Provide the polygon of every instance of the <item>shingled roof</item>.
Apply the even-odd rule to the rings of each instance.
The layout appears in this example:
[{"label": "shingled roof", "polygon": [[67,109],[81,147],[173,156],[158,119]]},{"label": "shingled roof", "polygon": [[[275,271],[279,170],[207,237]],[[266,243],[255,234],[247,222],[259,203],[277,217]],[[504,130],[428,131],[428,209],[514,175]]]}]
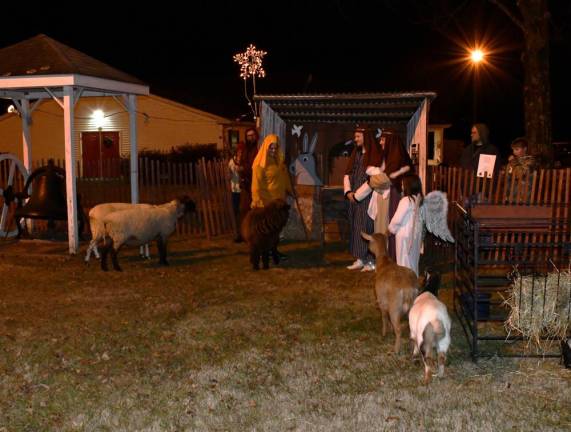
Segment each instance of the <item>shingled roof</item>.
[{"label": "shingled roof", "polygon": [[358,93],[304,94],[256,95],[254,100],[266,102],[274,112],[285,121],[302,122],[352,122],[360,122],[394,124],[407,123],[425,99],[432,101],[437,95],[433,92],[394,92],[390,93]]},{"label": "shingled roof", "polygon": [[79,51],[63,44],[43,34],[40,34],[34,37],[4,48],[0,49],[0,77],[67,75],[82,75],[141,85],[145,85],[145,83],[130,75],[114,68]]}]

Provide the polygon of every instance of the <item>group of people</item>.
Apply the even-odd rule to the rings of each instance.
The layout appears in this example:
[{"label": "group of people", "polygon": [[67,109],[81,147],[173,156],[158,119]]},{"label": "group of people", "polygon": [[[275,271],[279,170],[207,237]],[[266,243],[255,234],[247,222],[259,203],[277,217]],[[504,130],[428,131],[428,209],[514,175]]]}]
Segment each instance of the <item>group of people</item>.
[{"label": "group of people", "polygon": [[[267,206],[272,200],[279,199],[286,200],[288,195],[294,195],[285,161],[284,155],[279,146],[279,139],[277,135],[271,134],[265,137],[259,149],[258,148],[259,135],[255,128],[248,128],[246,132],[246,141],[238,143],[234,156],[229,160],[229,167],[231,175],[231,182],[233,209],[237,223],[237,229],[234,242],[243,242],[240,230],[241,223],[247,213],[251,208]],[[286,259],[285,255],[280,253],[280,259]]]},{"label": "group of people", "polygon": [[[532,181],[532,174],[538,167],[538,160],[535,156],[528,154],[528,140],[524,137],[518,137],[511,142],[512,153],[508,158],[505,168],[507,175],[507,182],[509,189],[506,196],[507,202],[516,202],[522,200],[528,200],[531,192],[530,182]],[[463,151],[460,161],[460,166],[465,169],[476,171],[479,169],[480,155],[492,155],[496,158],[493,170],[492,177],[496,179],[500,169],[501,163],[499,150],[489,141],[489,129],[484,123],[474,124],[471,130],[471,143]],[[522,196],[527,193],[528,196]]]},{"label": "group of people", "polygon": [[374,258],[368,249],[368,245],[361,235],[361,231],[368,234],[379,232],[388,237],[388,252],[390,257],[400,265],[406,266],[418,273],[418,263],[420,252],[420,242],[413,239],[418,216],[418,209],[422,202],[422,189],[420,179],[414,172],[412,162],[399,135],[392,131],[386,130],[375,136],[372,131],[358,126],[354,133],[354,147],[347,165],[344,178],[344,194],[349,203],[349,251],[356,260],[346,268],[350,270],[375,271]]},{"label": "group of people", "polygon": [[[369,251],[367,242],[362,238],[361,233],[383,233],[388,239],[388,254],[396,263],[410,268],[417,273],[422,240],[418,238],[419,208],[423,201],[421,179],[415,174],[412,161],[399,134],[386,129],[375,135],[373,130],[358,126],[354,132],[354,147],[347,164],[344,177],[344,194],[348,202],[349,230],[349,250],[355,261],[348,266],[348,270],[375,271],[374,258]],[[258,150],[259,135],[254,127],[246,130],[246,141],[238,144],[234,157],[228,162],[231,175],[234,213],[238,222],[235,242],[241,242],[240,223],[251,208],[264,207],[274,199],[286,199],[293,191],[283,154],[280,148],[278,136],[273,134],[266,136]],[[475,124],[471,131],[471,144],[464,149],[460,162],[463,168],[477,170],[481,155],[492,155],[496,157],[493,169],[495,175],[499,170],[499,150],[489,142],[489,130],[485,124]],[[530,172],[536,167],[535,158],[527,154],[527,141],[523,138],[518,138],[511,143],[513,152],[507,163],[508,176],[513,176],[517,182],[528,181]]]}]

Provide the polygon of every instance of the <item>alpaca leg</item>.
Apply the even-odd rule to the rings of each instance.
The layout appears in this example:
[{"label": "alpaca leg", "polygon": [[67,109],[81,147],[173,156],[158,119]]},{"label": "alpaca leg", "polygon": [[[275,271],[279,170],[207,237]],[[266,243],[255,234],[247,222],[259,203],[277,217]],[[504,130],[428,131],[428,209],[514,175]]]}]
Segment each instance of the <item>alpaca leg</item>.
[{"label": "alpaca leg", "polygon": [[271,251],[272,258],[275,265],[279,265],[280,259],[280,258],[279,254],[277,250],[277,246],[275,247],[273,247]]},{"label": "alpaca leg", "polygon": [[167,244],[166,240],[165,240],[160,237],[157,240],[157,245],[159,252],[159,264],[167,266],[168,265],[167,258]]},{"label": "alpaca leg", "polygon": [[262,251],[262,259],[263,269],[265,270],[269,269],[269,253],[268,251],[264,251],[263,253]]},{"label": "alpaca leg", "polygon": [[250,252],[250,261],[252,265],[253,270],[259,270],[259,260],[260,256],[259,253],[256,248],[252,248]]}]

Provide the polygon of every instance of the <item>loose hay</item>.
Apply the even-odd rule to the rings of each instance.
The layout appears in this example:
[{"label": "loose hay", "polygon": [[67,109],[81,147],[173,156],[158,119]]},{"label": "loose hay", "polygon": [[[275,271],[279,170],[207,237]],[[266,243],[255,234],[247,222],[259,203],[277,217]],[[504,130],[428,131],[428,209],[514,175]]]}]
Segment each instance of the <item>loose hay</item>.
[{"label": "loose hay", "polygon": [[546,352],[552,341],[564,338],[568,331],[570,324],[571,296],[571,271],[551,272],[546,275],[536,275],[522,276],[516,271],[514,281],[507,293],[508,296],[504,303],[509,306],[510,312],[505,323],[506,329],[510,332],[519,333],[538,347],[539,351]]}]

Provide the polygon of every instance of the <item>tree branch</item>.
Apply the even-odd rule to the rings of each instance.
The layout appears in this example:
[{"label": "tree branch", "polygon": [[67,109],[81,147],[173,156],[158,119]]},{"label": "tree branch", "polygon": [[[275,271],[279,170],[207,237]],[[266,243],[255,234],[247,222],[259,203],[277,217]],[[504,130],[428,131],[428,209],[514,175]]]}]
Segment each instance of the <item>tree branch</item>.
[{"label": "tree branch", "polygon": [[510,18],[513,23],[517,26],[525,33],[525,28],[524,24],[521,19],[515,16],[515,14],[510,10],[508,6],[504,4],[501,0],[488,0],[489,2],[493,4],[501,10]]}]

